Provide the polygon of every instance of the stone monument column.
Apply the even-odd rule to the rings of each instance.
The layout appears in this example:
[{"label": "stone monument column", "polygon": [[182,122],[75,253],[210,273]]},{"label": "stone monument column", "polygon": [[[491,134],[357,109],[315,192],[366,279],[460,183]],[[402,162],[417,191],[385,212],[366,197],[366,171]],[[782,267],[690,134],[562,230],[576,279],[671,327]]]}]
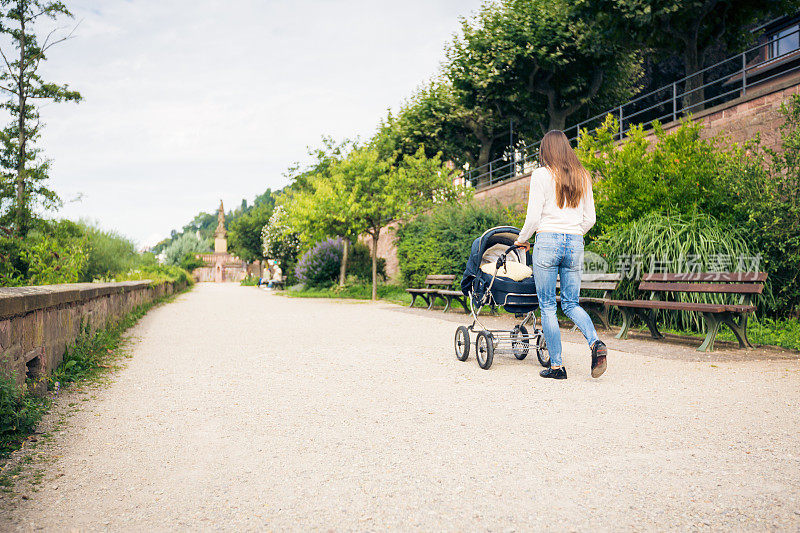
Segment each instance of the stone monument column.
[{"label": "stone monument column", "polygon": [[218,211],[218,224],[215,232],[214,251],[217,254],[223,254],[227,253],[227,232],[225,228],[225,218],[222,199]]}]

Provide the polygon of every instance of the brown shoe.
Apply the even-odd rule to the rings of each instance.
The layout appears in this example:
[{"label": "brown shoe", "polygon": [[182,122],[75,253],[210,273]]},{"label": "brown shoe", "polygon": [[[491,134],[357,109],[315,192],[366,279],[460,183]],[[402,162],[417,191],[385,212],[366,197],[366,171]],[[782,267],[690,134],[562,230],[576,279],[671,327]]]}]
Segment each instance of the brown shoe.
[{"label": "brown shoe", "polygon": [[597,340],[592,347],[592,355],[591,374],[593,378],[598,378],[606,371],[607,365],[607,347],[602,341]]}]

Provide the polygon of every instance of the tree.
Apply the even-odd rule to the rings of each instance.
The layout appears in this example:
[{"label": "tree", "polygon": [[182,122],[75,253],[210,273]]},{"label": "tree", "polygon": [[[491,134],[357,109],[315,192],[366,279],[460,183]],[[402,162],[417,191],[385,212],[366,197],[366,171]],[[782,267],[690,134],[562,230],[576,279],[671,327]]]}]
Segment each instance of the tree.
[{"label": "tree", "polygon": [[640,59],[616,34],[607,32],[595,18],[582,17],[567,0],[503,0],[498,3],[486,3],[474,22],[462,21],[462,35],[456,38],[448,50],[447,74],[458,96],[468,109],[476,107],[484,110],[481,124],[473,116],[472,120],[484,133],[482,162],[488,151],[485,146],[496,132],[498,124],[504,127],[512,118],[525,136],[538,135],[552,129],[565,129],[567,118],[627,99],[635,92],[641,72]]},{"label": "tree", "polygon": [[444,73],[452,89],[452,113],[469,132],[476,141],[477,153],[472,163],[478,170],[489,163],[495,143],[509,134],[510,120],[514,119],[518,124],[531,122],[531,116],[540,114],[541,106],[524,108],[516,99],[512,87],[514,75],[508,58],[514,52],[507,49],[507,42],[497,39],[501,32],[501,6],[486,2],[473,21],[464,17],[461,21],[461,35],[455,37],[446,50],[446,62],[444,66]]},{"label": "tree", "polygon": [[187,255],[202,253],[209,253],[211,250],[211,244],[210,240],[204,239],[200,239],[195,235],[187,232],[176,239],[164,250],[166,258],[165,261],[167,265],[180,265]]},{"label": "tree", "polygon": [[[345,181],[332,179],[324,175],[317,175],[308,181],[306,189],[292,196],[288,216],[291,225],[297,232],[304,246],[308,247],[329,237],[341,237],[343,241],[343,255],[340,268],[339,279],[340,285],[344,285],[347,273],[347,264],[351,240],[355,239],[364,229],[359,221],[348,217],[346,210],[342,209],[348,201],[349,193],[344,188]],[[331,175],[337,175],[340,162],[335,162],[330,168]]]},{"label": "tree", "polygon": [[[46,187],[50,161],[41,157],[41,150],[34,145],[40,136],[42,125],[39,120],[38,102],[45,100],[57,102],[81,100],[81,95],[67,86],[44,81],[40,75],[41,66],[49,49],[71,37],[71,33],[62,37],[56,37],[56,29],[45,36],[41,45],[34,30],[39,20],[73,16],[63,2],[40,0],[0,0],[1,17],[0,32],[8,38],[17,52],[12,56],[12,50],[0,48],[5,68],[0,74],[0,87],[9,97],[0,106],[12,116],[12,122],[0,132],[0,165],[3,175],[3,185],[0,191],[0,208],[4,200],[9,200],[10,207],[5,215],[0,212],[0,222],[12,223],[17,236],[23,237],[27,234],[35,205],[40,202],[45,208],[57,206],[60,201],[56,193]],[[12,186],[13,194],[8,193]]]},{"label": "tree", "polygon": [[288,216],[285,204],[279,203],[275,208],[272,215],[262,231],[262,246],[264,257],[278,261],[285,276],[293,276],[292,269],[296,263],[300,248],[300,241],[298,235],[288,222]]},{"label": "tree", "polygon": [[304,168],[297,162],[286,171],[283,175],[290,180],[289,190],[296,192],[304,190],[310,186],[309,181],[318,175],[329,176],[329,167],[336,161],[340,160],[344,157],[353,149],[357,147],[357,142],[352,140],[347,139],[337,144],[335,140],[331,137],[323,136],[321,141],[322,146],[315,148],[308,147],[307,151],[308,155],[312,158],[313,162]]},{"label": "tree", "polygon": [[231,252],[247,262],[251,262],[262,258],[262,242],[261,233],[264,226],[268,223],[273,211],[272,203],[265,202],[257,206],[250,208],[246,213],[232,220],[229,224],[228,240]]},{"label": "tree", "polygon": [[395,114],[389,113],[381,124],[373,142],[380,152],[382,157],[389,158],[393,156],[399,161],[403,155],[414,155],[422,145],[427,157],[433,157],[442,152],[442,159],[451,161],[461,168],[466,162],[475,167],[479,156],[476,140],[463,118],[466,112],[456,99],[452,86],[448,80],[443,78],[431,80],[420,86]]},{"label": "tree", "polygon": [[460,197],[460,192],[453,184],[453,173],[441,161],[440,157],[427,158],[422,147],[413,156],[405,155],[399,165],[395,166],[381,156],[375,147],[370,146],[353,151],[346,159],[334,167],[331,178],[341,190],[349,191],[345,204],[340,207],[347,218],[351,220],[354,227],[362,227],[372,238],[372,300],[377,299],[377,254],[381,230],[394,221],[412,217],[421,213],[426,209],[436,204],[452,203]]},{"label": "tree", "polygon": [[699,105],[704,99],[704,74],[702,70],[707,67],[710,53],[720,45],[731,51],[741,50],[753,41],[752,26],[758,21],[796,12],[800,7],[799,0],[762,0],[755,2],[748,0],[575,0],[576,10],[582,16],[595,18],[607,32],[616,34],[616,40],[627,39],[629,49],[647,48],[653,51],[676,55],[682,58],[686,80],[684,84],[684,107],[695,113],[701,109]]}]

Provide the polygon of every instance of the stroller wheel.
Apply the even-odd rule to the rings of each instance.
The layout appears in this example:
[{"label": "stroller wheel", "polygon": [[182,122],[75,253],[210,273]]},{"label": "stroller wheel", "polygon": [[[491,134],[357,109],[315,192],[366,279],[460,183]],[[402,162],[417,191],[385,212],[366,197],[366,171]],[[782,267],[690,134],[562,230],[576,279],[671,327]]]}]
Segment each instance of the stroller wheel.
[{"label": "stroller wheel", "polygon": [[491,366],[493,362],[494,348],[492,335],[485,331],[480,331],[477,336],[476,341],[476,358],[480,367],[485,370],[488,370]]},{"label": "stroller wheel", "polygon": [[525,359],[529,352],[529,346],[528,332],[525,326],[519,325],[521,326],[515,326],[510,335],[512,343],[512,350],[516,359],[521,360]]},{"label": "stroller wheel", "polygon": [[459,326],[456,331],[454,341],[456,357],[460,361],[466,361],[469,355],[470,349],[470,342],[469,331],[466,326]]},{"label": "stroller wheel", "polygon": [[539,331],[536,342],[537,357],[542,367],[550,367],[550,361],[549,352],[543,334]]}]

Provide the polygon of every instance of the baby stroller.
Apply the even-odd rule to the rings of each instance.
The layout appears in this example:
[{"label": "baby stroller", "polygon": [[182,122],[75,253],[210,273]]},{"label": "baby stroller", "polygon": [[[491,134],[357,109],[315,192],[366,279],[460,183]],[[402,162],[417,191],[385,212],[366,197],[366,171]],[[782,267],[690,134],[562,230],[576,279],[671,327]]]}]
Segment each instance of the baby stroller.
[{"label": "baby stroller", "polygon": [[[474,241],[461,284],[461,289],[468,301],[473,319],[472,325],[458,327],[455,336],[455,356],[461,361],[467,361],[471,347],[470,332],[477,332],[474,345],[478,364],[483,369],[490,369],[495,354],[512,354],[519,360],[525,359],[531,348],[535,349],[541,366],[549,367],[550,361],[542,331],[536,327],[536,317],[534,313],[538,306],[535,284],[529,267],[530,255],[514,244],[520,233],[519,229],[509,226],[491,228]],[[483,325],[478,317],[486,304],[493,308],[499,306],[523,320],[511,330],[492,330]],[[532,325],[533,333],[529,335],[528,324]]]}]

